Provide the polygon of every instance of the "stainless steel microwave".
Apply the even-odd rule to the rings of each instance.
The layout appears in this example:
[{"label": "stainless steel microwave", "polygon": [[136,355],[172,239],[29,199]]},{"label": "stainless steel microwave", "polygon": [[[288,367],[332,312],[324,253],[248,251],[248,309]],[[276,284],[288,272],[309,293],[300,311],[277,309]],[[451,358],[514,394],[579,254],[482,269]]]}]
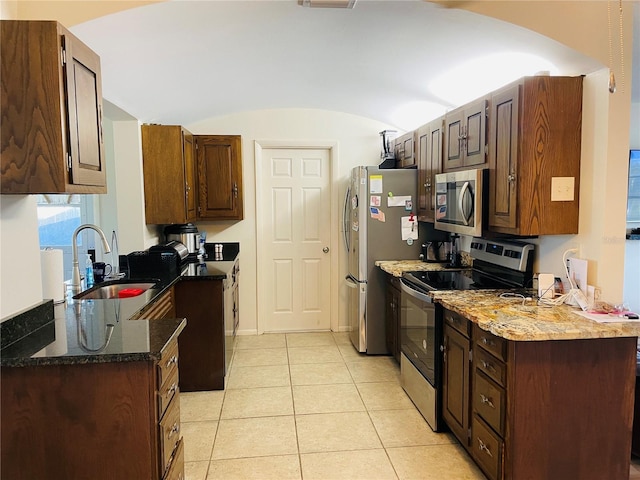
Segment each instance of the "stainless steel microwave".
[{"label": "stainless steel microwave", "polygon": [[482,235],[484,204],[484,199],[486,195],[486,184],[489,170],[483,169],[468,170],[436,174],[435,179],[436,187],[435,228],[441,230],[455,233],[480,237]]}]

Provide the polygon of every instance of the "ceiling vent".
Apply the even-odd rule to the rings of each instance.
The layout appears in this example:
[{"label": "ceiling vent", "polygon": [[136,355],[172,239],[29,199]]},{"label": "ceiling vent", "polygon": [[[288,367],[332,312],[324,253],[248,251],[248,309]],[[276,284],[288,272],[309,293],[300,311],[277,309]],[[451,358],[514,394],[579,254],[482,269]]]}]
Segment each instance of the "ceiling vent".
[{"label": "ceiling vent", "polygon": [[352,9],[357,1],[355,0],[298,0],[299,5],[304,7],[319,8],[343,8]]}]

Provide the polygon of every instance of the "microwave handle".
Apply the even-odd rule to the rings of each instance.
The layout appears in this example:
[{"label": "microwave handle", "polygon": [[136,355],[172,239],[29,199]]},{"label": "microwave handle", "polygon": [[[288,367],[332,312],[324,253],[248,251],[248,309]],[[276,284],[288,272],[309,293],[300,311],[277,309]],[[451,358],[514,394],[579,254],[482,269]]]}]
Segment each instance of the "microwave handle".
[{"label": "microwave handle", "polygon": [[470,215],[466,216],[464,209],[464,199],[466,195],[471,193],[469,189],[470,185],[469,181],[466,181],[461,188],[460,193],[458,199],[458,209],[461,216],[463,222],[465,226],[468,226],[471,218],[473,214],[473,211],[470,212]]}]

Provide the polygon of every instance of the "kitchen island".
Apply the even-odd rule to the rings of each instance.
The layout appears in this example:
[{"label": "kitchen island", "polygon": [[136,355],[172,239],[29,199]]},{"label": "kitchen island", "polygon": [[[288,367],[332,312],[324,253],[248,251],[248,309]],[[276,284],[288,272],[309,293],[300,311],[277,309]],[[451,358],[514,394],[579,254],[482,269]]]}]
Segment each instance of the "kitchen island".
[{"label": "kitchen island", "polygon": [[[636,367],[637,338],[640,334],[640,322],[599,323],[579,315],[576,308],[565,305],[551,307],[539,306],[533,296],[514,296],[511,290],[465,290],[461,291],[435,291],[429,293],[438,307],[444,324],[442,413],[446,423],[489,479],[628,479],[629,475]],[[398,277],[416,266],[381,262],[380,267]]]},{"label": "kitchen island", "polygon": [[226,279],[237,260],[238,250],[229,249],[228,257],[185,265],[180,274],[161,279],[151,288],[134,297],[96,300],[79,300],[68,297],[66,303],[55,306],[48,300],[1,323],[0,373],[2,385],[0,401],[0,479],[50,479],[88,478],[95,479],[131,478],[172,480],[184,477],[183,462],[184,449],[180,432],[179,387],[179,365],[182,361],[178,346],[181,335],[187,330],[189,322],[176,313],[175,288],[188,281],[204,284]]}]

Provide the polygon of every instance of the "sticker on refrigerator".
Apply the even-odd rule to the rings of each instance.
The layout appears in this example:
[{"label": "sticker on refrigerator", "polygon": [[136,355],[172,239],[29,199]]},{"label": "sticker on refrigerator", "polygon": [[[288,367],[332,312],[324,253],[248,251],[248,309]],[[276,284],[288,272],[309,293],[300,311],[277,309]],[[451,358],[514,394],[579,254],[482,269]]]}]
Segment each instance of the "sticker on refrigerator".
[{"label": "sticker on refrigerator", "polygon": [[372,219],[375,219],[381,222],[385,222],[385,215],[383,211],[376,207],[371,206],[373,207],[370,207],[370,214]]},{"label": "sticker on refrigerator", "polygon": [[383,194],[383,175],[370,175],[369,180],[369,194]]},{"label": "sticker on refrigerator", "polygon": [[413,214],[406,217],[401,217],[401,232],[403,241],[416,240],[418,239],[418,230],[417,219]]},{"label": "sticker on refrigerator", "polygon": [[381,196],[375,195],[371,195],[370,198],[370,206],[376,207],[380,207],[381,205]]}]

